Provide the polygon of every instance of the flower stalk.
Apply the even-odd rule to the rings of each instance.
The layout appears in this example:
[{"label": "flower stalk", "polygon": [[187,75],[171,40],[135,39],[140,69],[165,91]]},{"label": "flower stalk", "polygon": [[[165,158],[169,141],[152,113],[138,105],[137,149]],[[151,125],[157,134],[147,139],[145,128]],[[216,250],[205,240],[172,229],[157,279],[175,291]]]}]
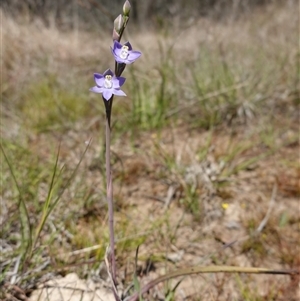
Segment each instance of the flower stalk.
[{"label": "flower stalk", "polygon": [[128,42],[123,45],[120,44],[121,39],[129,19],[129,15],[131,7],[129,1],[126,0],[123,7],[123,14],[120,15],[115,19],[112,38],[114,44],[111,50],[115,60],[115,71],[113,72],[108,68],[103,74],[97,73],[94,74],[94,78],[96,85],[89,90],[93,92],[102,94],[102,98],[105,106],[106,122],[105,142],[106,148],[105,154],[106,168],[106,184],[108,208],[109,244],[109,247],[106,255],[106,259],[108,271],[111,278],[113,291],[116,301],[121,301],[116,288],[117,286],[116,264],[115,249],[114,217],[113,198],[113,190],[110,152],[111,144],[111,118],[114,95],[121,96],[127,96],[121,89],[121,87],[125,82],[125,78],[121,76],[127,65],[132,63],[141,56],[141,52],[133,50],[131,44]]}]

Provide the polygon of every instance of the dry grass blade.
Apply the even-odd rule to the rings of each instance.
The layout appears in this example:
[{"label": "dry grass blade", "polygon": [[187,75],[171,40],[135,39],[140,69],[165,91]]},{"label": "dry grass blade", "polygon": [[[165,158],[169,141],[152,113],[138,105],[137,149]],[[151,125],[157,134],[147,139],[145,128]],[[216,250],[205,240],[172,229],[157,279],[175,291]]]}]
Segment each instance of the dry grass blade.
[{"label": "dry grass blade", "polygon": [[236,273],[257,274],[261,274],[284,275],[299,275],[300,272],[296,270],[276,270],[264,268],[245,267],[223,266],[211,266],[203,267],[193,267],[177,270],[169,273],[169,274],[161,276],[150,282],[142,288],[140,292],[136,292],[131,296],[126,298],[124,301],[137,301],[140,295],[143,295],[158,284],[165,281],[175,278],[190,275],[202,273]]},{"label": "dry grass blade", "polygon": [[266,225],[270,217],[270,215],[275,204],[275,200],[277,192],[277,184],[275,184],[273,188],[272,194],[270,200],[268,209],[266,214],[264,218],[261,222],[257,229],[256,228],[256,233],[260,233]]}]

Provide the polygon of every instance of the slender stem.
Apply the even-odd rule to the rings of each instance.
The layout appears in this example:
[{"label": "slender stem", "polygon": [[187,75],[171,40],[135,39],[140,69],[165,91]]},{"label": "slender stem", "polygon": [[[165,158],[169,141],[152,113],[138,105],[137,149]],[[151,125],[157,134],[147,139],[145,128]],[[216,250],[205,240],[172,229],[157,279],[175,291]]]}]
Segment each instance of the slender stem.
[{"label": "slender stem", "polygon": [[[106,111],[106,170],[107,192],[108,212],[108,216],[110,244],[110,271],[114,287],[116,287],[116,269],[115,248],[114,225],[113,195],[112,176],[110,161],[110,156],[111,122],[111,116],[113,100],[113,95],[109,101],[108,101],[103,98],[104,103]],[[125,64],[119,72],[118,70],[118,64],[119,63],[115,62],[115,72],[116,76],[120,76],[125,68]],[[123,27],[120,34],[119,42],[121,38],[128,21],[128,16],[125,20]],[[115,290],[113,290],[114,294],[116,300],[120,300]]]},{"label": "slender stem", "polygon": [[[110,154],[111,132],[111,123],[110,125],[111,117],[111,111],[112,103],[113,99],[110,99],[107,104],[104,99],[104,103],[106,108],[106,170],[107,192],[108,212],[108,216],[110,244],[110,272],[112,277],[113,285],[116,286],[116,268],[115,249],[114,226],[114,221],[113,200],[113,196],[112,175],[110,161]],[[116,299],[117,300],[120,298]]]},{"label": "slender stem", "polygon": [[119,33],[119,37],[118,41],[119,43],[121,39],[125,29],[129,20],[129,17],[123,16],[124,18],[124,22],[122,27]]},{"label": "slender stem", "polygon": [[112,274],[114,281],[115,279],[116,270],[115,265],[114,244],[114,229],[113,208],[113,195],[112,182],[112,178],[110,164],[110,126],[108,118],[106,118],[106,168],[107,190],[108,211],[109,215],[109,223],[110,241],[112,268]]}]

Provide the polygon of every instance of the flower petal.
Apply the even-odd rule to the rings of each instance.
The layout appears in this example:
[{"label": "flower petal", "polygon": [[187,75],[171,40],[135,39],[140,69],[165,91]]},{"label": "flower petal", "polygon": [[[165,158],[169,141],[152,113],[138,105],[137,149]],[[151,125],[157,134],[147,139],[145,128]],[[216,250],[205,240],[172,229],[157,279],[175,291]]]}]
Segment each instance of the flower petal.
[{"label": "flower petal", "polygon": [[126,78],[122,77],[115,77],[112,79],[113,83],[113,87],[117,89],[121,87],[125,82]]},{"label": "flower petal", "polygon": [[104,100],[105,98],[108,102],[109,101],[113,94],[113,90],[112,92],[113,89],[103,89],[103,93],[102,93]]},{"label": "flower petal", "polygon": [[114,89],[113,94],[114,94],[118,96],[126,96],[126,95],[122,90],[118,89]]},{"label": "flower petal", "polygon": [[130,51],[128,56],[127,60],[132,63],[136,60],[141,56],[141,52],[137,51]]},{"label": "flower petal", "polygon": [[94,75],[94,79],[97,85],[97,86],[102,87],[104,82],[104,76],[101,74],[95,73]]},{"label": "flower petal", "polygon": [[104,77],[108,75],[111,75],[113,78],[114,74],[113,71],[111,69],[107,69],[103,74]]},{"label": "flower petal", "polygon": [[96,85],[99,87],[103,87],[104,85],[104,83],[105,79],[103,78],[99,79],[95,79]]},{"label": "flower petal", "polygon": [[119,57],[120,57],[121,50],[122,48],[122,43],[121,45],[118,41],[114,41],[113,47],[111,47],[111,51],[115,58],[115,59]]},{"label": "flower petal", "polygon": [[91,92],[99,93],[103,93],[103,88],[97,87],[99,86],[95,86],[91,88],[90,89]]},{"label": "flower petal", "polygon": [[110,49],[112,50],[112,54],[113,54],[116,61],[119,62],[118,60],[121,60],[123,63],[123,58],[122,60],[120,56],[121,54],[121,49]]},{"label": "flower petal", "polygon": [[122,44],[117,41],[114,41],[113,49],[115,50],[116,49],[122,49]]},{"label": "flower petal", "polygon": [[126,43],[123,44],[129,47],[128,48],[131,52],[132,48],[132,47],[130,43],[129,42],[128,40]]}]

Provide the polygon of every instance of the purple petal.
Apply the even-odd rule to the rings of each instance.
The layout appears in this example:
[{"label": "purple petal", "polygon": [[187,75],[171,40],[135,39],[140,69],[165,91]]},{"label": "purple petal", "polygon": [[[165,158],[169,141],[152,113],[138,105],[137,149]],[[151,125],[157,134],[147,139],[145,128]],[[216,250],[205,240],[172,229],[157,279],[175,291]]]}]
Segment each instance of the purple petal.
[{"label": "purple petal", "polygon": [[112,89],[114,90],[113,93],[114,94],[120,96],[126,96],[126,95],[123,91],[119,89]]},{"label": "purple petal", "polygon": [[121,50],[122,49],[112,49],[112,53],[114,56],[116,61],[118,59],[123,60],[120,58]]},{"label": "purple petal", "polygon": [[127,60],[132,63],[133,62],[138,59],[141,55],[141,52],[137,51],[130,51],[128,56]]},{"label": "purple petal", "polygon": [[104,83],[104,76],[101,74],[95,73],[94,75],[94,79],[97,85],[97,86],[102,87]]},{"label": "purple petal", "polygon": [[114,89],[103,89],[103,93],[101,94],[103,94],[103,98],[107,100],[108,102],[110,98],[111,98],[113,94],[112,90]]},{"label": "purple petal", "polygon": [[123,44],[127,46],[128,46],[129,51],[133,50],[132,49],[132,48],[131,44],[127,41],[127,42]]},{"label": "purple petal", "polygon": [[122,48],[122,44],[117,41],[114,41],[113,49],[115,50],[116,49],[121,49]]},{"label": "purple petal", "polygon": [[119,53],[122,48],[122,46],[119,42],[115,41],[114,42],[113,48],[112,46],[111,49],[113,54],[115,53]]},{"label": "purple petal", "polygon": [[111,75],[113,78],[114,74],[113,71],[111,69],[107,69],[103,74],[104,77],[108,75]]},{"label": "purple petal", "polygon": [[122,77],[115,77],[112,79],[113,83],[113,87],[118,89],[119,88],[125,83],[126,78]]},{"label": "purple petal", "polygon": [[94,77],[97,78],[102,78],[103,76],[103,75],[98,73],[94,73]]},{"label": "purple petal", "polygon": [[[97,85],[98,86],[102,86],[103,78],[104,78],[102,74],[98,73],[94,73],[94,78],[95,82]],[[102,82],[101,80],[102,78]]]},{"label": "purple petal", "polygon": [[97,87],[99,86],[95,86],[91,88],[90,87],[90,91],[97,93],[103,93],[103,88]]}]

